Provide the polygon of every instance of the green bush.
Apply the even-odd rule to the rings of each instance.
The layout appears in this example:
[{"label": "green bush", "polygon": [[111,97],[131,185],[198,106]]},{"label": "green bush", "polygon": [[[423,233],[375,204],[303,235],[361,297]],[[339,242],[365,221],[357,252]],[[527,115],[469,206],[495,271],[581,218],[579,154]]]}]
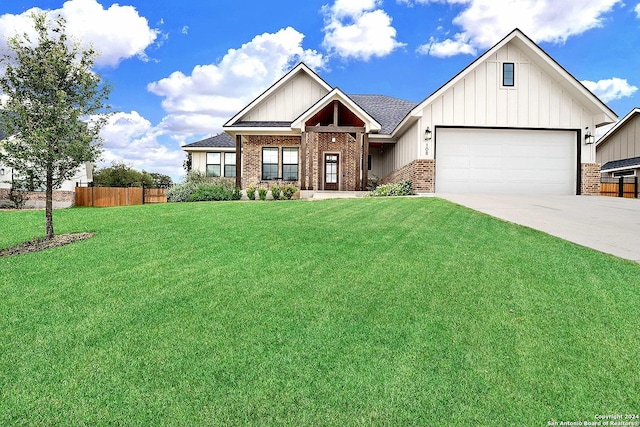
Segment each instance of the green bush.
[{"label": "green bush", "polygon": [[259,188],[258,191],[259,199],[263,201],[266,200],[267,193],[267,189],[263,188]]},{"label": "green bush", "polygon": [[282,190],[283,197],[289,201],[298,190],[296,186],[289,184],[291,185],[286,185]]},{"label": "green bush", "polygon": [[216,201],[239,200],[241,197],[241,193],[239,189],[229,182],[229,180],[224,180],[222,179],[217,182],[206,184],[200,184],[194,193],[190,195],[188,201],[192,202],[199,201]]},{"label": "green bush", "polygon": [[255,199],[256,189],[255,185],[252,184],[247,187],[246,192],[247,197],[249,200],[253,200]]},{"label": "green bush", "polygon": [[270,188],[274,201],[275,200],[280,200],[281,196],[281,188],[278,186],[275,185]]},{"label": "green bush", "polygon": [[167,199],[171,202],[215,201],[230,200],[239,200],[241,197],[241,191],[235,187],[235,181],[230,179],[206,177],[203,173],[196,171],[192,171],[187,176],[184,183],[175,185],[167,190]]},{"label": "green bush", "polygon": [[186,182],[172,186],[171,188],[167,189],[166,193],[168,202],[185,202],[189,201],[189,197],[197,190],[199,184],[194,182],[186,181]]},{"label": "green bush", "polygon": [[405,181],[407,180],[397,183],[380,185],[372,191],[368,193],[369,198],[370,197],[402,196],[411,195],[414,194],[411,181]]}]

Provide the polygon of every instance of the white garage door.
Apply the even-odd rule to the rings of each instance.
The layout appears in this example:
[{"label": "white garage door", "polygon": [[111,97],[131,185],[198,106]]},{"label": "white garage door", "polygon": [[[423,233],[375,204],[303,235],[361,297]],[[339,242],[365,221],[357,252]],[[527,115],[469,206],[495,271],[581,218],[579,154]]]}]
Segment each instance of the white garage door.
[{"label": "white garage door", "polygon": [[436,192],[449,193],[491,193],[514,194],[576,194],[577,156],[576,131],[488,130],[480,129],[440,128],[436,130],[436,180],[435,184]]}]

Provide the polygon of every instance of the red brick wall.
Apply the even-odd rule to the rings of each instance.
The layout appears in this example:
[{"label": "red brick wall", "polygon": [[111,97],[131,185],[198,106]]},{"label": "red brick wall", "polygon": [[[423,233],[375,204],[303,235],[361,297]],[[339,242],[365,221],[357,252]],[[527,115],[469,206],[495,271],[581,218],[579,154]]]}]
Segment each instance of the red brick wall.
[{"label": "red brick wall", "polygon": [[[263,187],[269,186],[272,181],[262,182],[262,147],[296,147],[300,148],[301,137],[297,136],[248,136],[248,142],[243,142],[242,161],[242,189],[246,189],[248,185],[253,184],[257,186],[261,183]],[[279,171],[278,176],[282,176],[282,149],[279,152]],[[292,184],[300,188],[300,181],[292,182],[273,181],[273,184],[277,183]],[[299,161],[303,153],[299,151]],[[299,177],[302,172],[299,168]]]},{"label": "red brick wall", "polygon": [[428,159],[417,159],[381,179],[381,183],[396,183],[405,180],[411,181],[414,192],[434,192],[435,188],[435,161]]},{"label": "red brick wall", "polygon": [[581,194],[586,195],[599,195],[600,191],[601,174],[600,173],[600,164],[596,163],[583,163],[581,166],[581,186],[580,190]]},{"label": "red brick wall", "polygon": [[308,189],[323,190],[324,158],[324,153],[335,153],[339,154],[339,191],[348,191],[359,190],[357,186],[359,179],[359,163],[356,139],[348,133],[309,133],[307,136],[307,147],[310,153],[307,153],[307,185]]}]

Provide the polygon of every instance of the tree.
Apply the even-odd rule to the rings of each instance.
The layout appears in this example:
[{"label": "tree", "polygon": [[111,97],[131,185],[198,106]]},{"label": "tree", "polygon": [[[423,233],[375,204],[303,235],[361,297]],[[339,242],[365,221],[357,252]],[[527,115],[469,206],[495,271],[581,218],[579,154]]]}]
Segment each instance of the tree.
[{"label": "tree", "polygon": [[146,188],[165,188],[172,185],[172,180],[169,176],[158,173],[149,173],[143,170],[142,172],[136,170],[122,162],[112,162],[112,167],[98,169],[93,175],[93,179],[94,185],[106,187],[138,187],[143,186]]},{"label": "tree", "polygon": [[111,90],[92,69],[97,53],[91,49],[81,49],[79,43],[69,40],[66,34],[66,21],[59,15],[52,23],[44,13],[33,13],[32,17],[37,35],[37,40],[33,42],[27,34],[17,35],[8,41],[9,53],[4,55],[0,60],[5,69],[4,75],[0,76],[0,90],[8,98],[0,112],[1,125],[9,137],[3,141],[3,150],[0,154],[1,162],[33,178],[35,185],[44,185],[46,192],[46,238],[54,237],[52,200],[53,190],[60,187],[65,180],[70,179],[81,164],[96,161],[102,153],[99,132],[106,122],[106,101]]}]

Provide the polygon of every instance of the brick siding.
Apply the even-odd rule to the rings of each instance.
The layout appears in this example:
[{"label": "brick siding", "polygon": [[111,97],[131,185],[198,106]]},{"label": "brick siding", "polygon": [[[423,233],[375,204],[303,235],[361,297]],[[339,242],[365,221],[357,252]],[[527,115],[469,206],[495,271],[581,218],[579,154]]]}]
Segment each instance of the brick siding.
[{"label": "brick siding", "polygon": [[581,166],[581,184],[580,193],[584,195],[599,195],[600,191],[601,174],[600,173],[600,164],[596,163],[583,163]]},{"label": "brick siding", "polygon": [[419,159],[413,161],[397,170],[380,179],[382,184],[389,183],[395,183],[406,180],[411,181],[414,192],[427,192],[432,193],[435,189],[434,185],[435,181],[435,161],[430,159]]},{"label": "brick siding", "polygon": [[335,153],[339,154],[339,191],[348,191],[359,190],[357,186],[359,175],[356,140],[351,134],[347,133],[311,133],[307,134],[307,146],[309,153],[307,153],[307,185],[308,189],[323,190],[324,156],[325,153]]},{"label": "brick siding", "polygon": [[[273,183],[292,184],[300,188],[300,180],[292,182],[290,181],[285,182],[281,181],[262,181],[262,147],[279,147],[279,154],[278,152],[279,165],[278,176],[282,176],[282,147],[295,147],[300,148],[301,136],[271,136],[248,136],[248,142],[243,142],[242,159],[242,189],[246,189],[247,186],[251,184],[265,188],[269,187]],[[299,151],[299,162],[302,155]],[[299,177],[302,172],[299,167]]]}]

